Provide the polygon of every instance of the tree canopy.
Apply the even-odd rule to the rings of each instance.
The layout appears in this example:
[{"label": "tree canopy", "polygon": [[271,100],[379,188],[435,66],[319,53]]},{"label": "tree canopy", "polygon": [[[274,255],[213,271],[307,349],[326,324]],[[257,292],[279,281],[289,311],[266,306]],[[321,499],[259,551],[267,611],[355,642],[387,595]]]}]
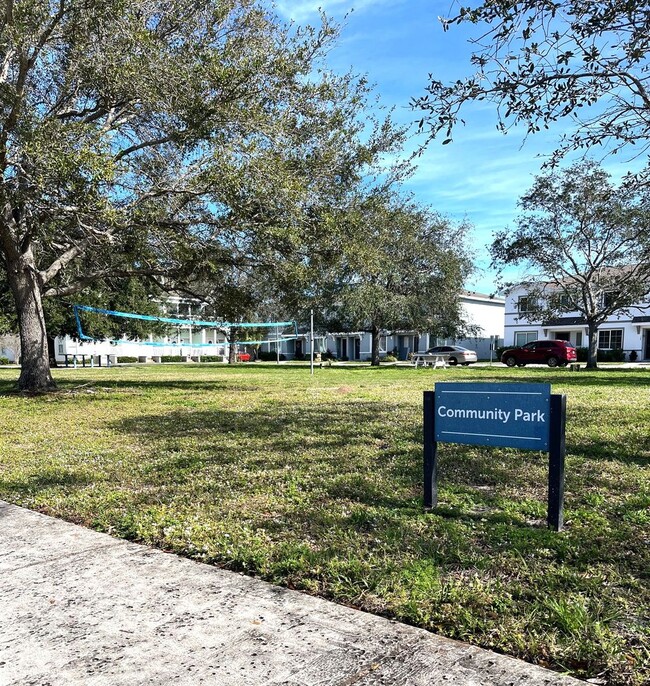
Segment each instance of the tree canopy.
[{"label": "tree canopy", "polygon": [[648,302],[650,291],[650,194],[645,190],[636,190],[626,185],[614,186],[606,172],[593,161],[582,161],[564,170],[538,176],[530,190],[519,200],[523,213],[518,217],[516,230],[505,229],[497,233],[491,247],[493,265],[500,268],[511,265],[525,266],[530,270],[523,282],[528,294],[528,317],[536,321],[554,318],[563,314],[577,313],[583,317],[589,331],[588,367],[596,367],[597,329],[611,314],[628,312],[630,307]]},{"label": "tree canopy", "polygon": [[42,297],[70,297],[96,283],[145,276],[166,287],[192,281],[215,266],[271,269],[277,262],[292,260],[298,265],[308,246],[317,244],[323,207],[342,205],[349,188],[360,181],[382,152],[393,150],[404,134],[389,122],[361,116],[369,91],[365,79],[334,75],[322,68],[321,59],[338,31],[324,19],[319,29],[286,26],[268,11],[268,5],[258,0],[57,0],[5,0],[0,18],[0,209],[0,254],[20,326],[23,360],[19,388],[44,391],[53,386],[48,366]]},{"label": "tree canopy", "polygon": [[372,365],[379,365],[379,337],[382,329],[423,331],[442,336],[455,336],[462,332],[464,324],[461,314],[459,296],[464,282],[472,268],[467,248],[471,228],[464,223],[456,224],[435,212],[393,193],[380,193],[362,197],[346,219],[353,224],[350,233],[362,238],[344,245],[340,257],[339,276],[330,295],[329,313],[345,327],[368,329],[372,334]]},{"label": "tree canopy", "polygon": [[[646,3],[635,0],[609,0],[603,3],[584,0],[525,0],[514,2],[484,2],[475,7],[461,6],[456,15],[441,20],[445,30],[456,25],[480,26],[480,35],[472,40],[473,48],[471,59],[475,74],[448,84],[432,76],[425,95],[414,100],[414,106],[424,112],[421,124],[433,136],[443,132],[448,143],[467,103],[475,101],[487,101],[496,104],[499,128],[505,131],[513,125],[523,124],[529,134],[547,128],[560,119],[571,123],[550,162],[557,161],[569,151],[602,147],[606,152],[615,153],[625,148],[630,156],[646,156],[650,148],[650,14]],[[636,180],[647,182],[648,168]]]}]

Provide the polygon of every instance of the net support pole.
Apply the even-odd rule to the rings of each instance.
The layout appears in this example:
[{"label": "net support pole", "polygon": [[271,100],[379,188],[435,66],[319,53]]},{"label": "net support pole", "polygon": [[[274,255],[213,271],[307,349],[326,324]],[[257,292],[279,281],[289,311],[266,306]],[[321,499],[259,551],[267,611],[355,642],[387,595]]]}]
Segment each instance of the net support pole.
[{"label": "net support pole", "polygon": [[310,373],[313,377],[314,373],[314,313],[312,308],[310,314]]}]

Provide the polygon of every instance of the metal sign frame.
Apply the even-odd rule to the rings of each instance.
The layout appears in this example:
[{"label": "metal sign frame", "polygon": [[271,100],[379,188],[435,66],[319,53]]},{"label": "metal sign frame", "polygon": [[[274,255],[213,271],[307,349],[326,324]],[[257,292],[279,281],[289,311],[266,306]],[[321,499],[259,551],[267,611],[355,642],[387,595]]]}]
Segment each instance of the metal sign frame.
[{"label": "metal sign frame", "polygon": [[[564,511],[564,489],[566,442],[565,438],[566,426],[566,395],[550,394],[548,451],[549,459],[547,525],[555,531],[561,531],[563,527]],[[438,467],[437,455],[439,442],[466,443],[459,438],[449,442],[436,437],[436,391],[425,391],[423,401],[424,455],[424,508],[436,508],[438,499],[437,479]],[[478,443],[473,440],[467,444],[495,446],[495,443]],[[517,440],[512,447],[522,448],[521,442]],[[502,448],[504,443],[498,443]],[[487,387],[492,384],[483,384]]]}]

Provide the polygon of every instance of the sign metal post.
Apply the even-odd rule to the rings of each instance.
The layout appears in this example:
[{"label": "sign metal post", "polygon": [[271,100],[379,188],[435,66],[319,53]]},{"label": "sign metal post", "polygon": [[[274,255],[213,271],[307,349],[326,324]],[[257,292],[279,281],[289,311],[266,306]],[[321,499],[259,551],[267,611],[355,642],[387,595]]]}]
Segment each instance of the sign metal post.
[{"label": "sign metal post", "polygon": [[550,384],[438,383],[435,391],[425,391],[423,399],[424,497],[424,508],[437,507],[437,443],[443,442],[548,451],[549,457],[547,524],[557,532],[563,528],[566,408],[566,395],[550,394]]},{"label": "sign metal post", "polygon": [[563,527],[564,509],[564,488],[566,443],[565,438],[566,416],[566,395],[551,395],[550,421],[549,470],[548,481],[548,514],[547,519],[549,526],[559,532]]}]

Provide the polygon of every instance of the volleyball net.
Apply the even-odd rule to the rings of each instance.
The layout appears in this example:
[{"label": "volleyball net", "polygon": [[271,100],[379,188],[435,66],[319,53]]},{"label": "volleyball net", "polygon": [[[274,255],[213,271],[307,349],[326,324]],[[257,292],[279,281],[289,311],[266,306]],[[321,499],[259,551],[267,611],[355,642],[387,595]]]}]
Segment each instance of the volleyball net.
[{"label": "volleyball net", "polygon": [[[103,342],[108,340],[112,345],[126,344],[165,348],[211,348],[228,346],[232,343],[228,340],[232,330],[249,329],[269,329],[270,335],[266,338],[258,340],[231,341],[235,345],[253,345],[270,344],[302,338],[298,333],[297,321],[239,322],[233,322],[213,320],[205,320],[189,316],[184,318],[131,313],[77,304],[73,304],[73,311],[79,340],[90,342]],[[172,326],[188,330],[189,340],[184,342],[179,331],[176,337],[164,336],[167,340],[153,340],[153,333],[149,340],[121,338],[113,339],[88,335],[83,329],[81,313],[85,312],[124,319],[131,319]],[[218,342],[193,342],[193,334],[194,330],[212,330],[222,333],[226,339]]]}]

